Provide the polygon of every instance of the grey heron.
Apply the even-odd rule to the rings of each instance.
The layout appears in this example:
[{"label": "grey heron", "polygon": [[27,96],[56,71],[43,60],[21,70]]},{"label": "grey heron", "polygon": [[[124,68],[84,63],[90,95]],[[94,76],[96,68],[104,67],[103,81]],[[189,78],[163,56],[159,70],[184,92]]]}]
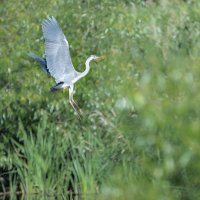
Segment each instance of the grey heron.
[{"label": "grey heron", "polygon": [[90,65],[89,65],[92,60],[97,60],[101,58],[95,55],[92,55],[88,57],[85,63],[86,68],[83,72],[79,72],[75,70],[71,60],[69,49],[69,44],[56,19],[52,16],[42,21],[42,29],[45,42],[45,57],[43,58],[36,55],[32,53],[29,53],[29,56],[36,60],[40,63],[41,67],[46,73],[50,75],[55,79],[56,85],[51,88],[51,91],[55,91],[61,89],[69,88],[69,101],[71,105],[80,118],[80,112],[79,108],[77,104],[73,99],[74,89],[74,84],[80,79],[87,75],[90,69]]}]

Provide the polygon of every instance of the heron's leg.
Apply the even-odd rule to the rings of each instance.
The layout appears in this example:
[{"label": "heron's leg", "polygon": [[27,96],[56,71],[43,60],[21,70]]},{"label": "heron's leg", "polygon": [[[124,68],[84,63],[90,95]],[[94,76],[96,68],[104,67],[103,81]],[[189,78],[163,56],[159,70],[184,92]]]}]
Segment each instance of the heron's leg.
[{"label": "heron's leg", "polygon": [[74,103],[73,96],[73,86],[70,86],[69,89],[69,101],[71,105],[75,111],[78,115],[79,119],[81,118],[80,115],[79,109],[75,108],[76,103]]},{"label": "heron's leg", "polygon": [[78,110],[80,115],[81,115],[82,117],[83,113],[81,109],[76,102],[77,101],[73,101],[74,105],[76,106]]},{"label": "heron's leg", "polygon": [[72,100],[73,104],[75,105],[78,110],[79,110],[80,114],[82,114],[82,112],[76,101],[73,99]]},{"label": "heron's leg", "polygon": [[80,114],[82,114],[81,110],[77,103],[73,98],[74,91],[73,88],[75,86],[71,86],[72,90],[72,97],[71,98],[73,99],[71,99],[74,105],[75,107],[76,105],[76,107],[79,111]]},{"label": "heron's leg", "polygon": [[71,88],[71,94],[72,92],[71,96],[71,100],[74,105],[75,107],[76,105],[76,108],[80,110],[79,106],[78,105],[74,99],[73,96],[74,92],[73,88],[74,88],[73,84],[70,88]]},{"label": "heron's leg", "polygon": [[77,109],[77,110],[81,116],[83,114],[80,108],[77,103],[73,98],[73,93],[72,96],[72,102]]}]

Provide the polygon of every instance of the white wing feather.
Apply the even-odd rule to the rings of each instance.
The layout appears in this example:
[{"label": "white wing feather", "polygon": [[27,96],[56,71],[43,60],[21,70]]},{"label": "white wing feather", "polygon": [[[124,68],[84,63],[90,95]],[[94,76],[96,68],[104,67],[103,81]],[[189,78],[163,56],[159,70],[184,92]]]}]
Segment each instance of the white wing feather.
[{"label": "white wing feather", "polygon": [[42,26],[43,33],[45,41],[45,52],[47,63],[47,69],[48,67],[50,73],[55,79],[57,83],[62,82],[67,82],[66,77],[73,76],[76,72],[73,66],[70,55],[68,42],[65,37],[58,23],[54,17],[52,17],[43,21]]}]

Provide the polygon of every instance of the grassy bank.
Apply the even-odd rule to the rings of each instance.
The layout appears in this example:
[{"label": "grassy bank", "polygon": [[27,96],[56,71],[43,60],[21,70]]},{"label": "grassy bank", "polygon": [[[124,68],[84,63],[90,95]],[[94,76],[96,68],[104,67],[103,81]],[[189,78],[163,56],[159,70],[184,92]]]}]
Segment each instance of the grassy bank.
[{"label": "grassy bank", "polygon": [[[200,5],[199,1],[164,0],[155,2],[151,1],[111,1],[103,0],[99,2],[94,0],[86,1],[21,1],[15,2],[11,0],[0,2],[0,68],[0,162],[1,194],[6,190],[13,194],[17,191],[30,194],[65,194],[70,191],[82,194],[94,194],[99,192],[99,199],[170,199],[197,199],[199,195],[200,184],[199,179],[200,158],[199,149],[199,121],[200,111],[199,107],[200,71],[199,66],[200,56]],[[49,93],[49,88],[54,84],[54,80],[46,76],[35,62],[27,56],[27,52],[33,52],[39,55],[43,55],[44,47],[41,28],[41,21],[49,15],[55,16],[63,30],[69,42],[73,64],[77,70],[83,71],[86,58],[92,54],[105,55],[107,59],[98,63],[92,63],[90,73],[76,84],[76,90],[75,97],[84,114],[83,119],[79,122],[68,102],[68,93],[59,92],[55,94]]]}]

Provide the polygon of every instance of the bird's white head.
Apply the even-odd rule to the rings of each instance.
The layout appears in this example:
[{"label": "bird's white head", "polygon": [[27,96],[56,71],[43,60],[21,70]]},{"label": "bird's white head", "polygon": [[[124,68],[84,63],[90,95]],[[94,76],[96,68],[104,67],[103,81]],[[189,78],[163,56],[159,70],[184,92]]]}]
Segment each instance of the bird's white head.
[{"label": "bird's white head", "polygon": [[92,55],[88,58],[91,60],[95,60],[99,58],[100,58],[100,57],[96,55]]},{"label": "bird's white head", "polygon": [[88,57],[85,63],[86,67],[85,71],[83,72],[79,75],[79,79],[85,76],[86,74],[87,76],[87,72],[88,73],[90,69],[90,65],[89,65],[92,60],[93,60],[97,61],[102,59],[102,55],[101,57],[94,55],[92,55]]},{"label": "bird's white head", "polygon": [[92,55],[87,59],[90,61],[95,60],[96,61],[100,61],[103,57],[102,56]]}]

